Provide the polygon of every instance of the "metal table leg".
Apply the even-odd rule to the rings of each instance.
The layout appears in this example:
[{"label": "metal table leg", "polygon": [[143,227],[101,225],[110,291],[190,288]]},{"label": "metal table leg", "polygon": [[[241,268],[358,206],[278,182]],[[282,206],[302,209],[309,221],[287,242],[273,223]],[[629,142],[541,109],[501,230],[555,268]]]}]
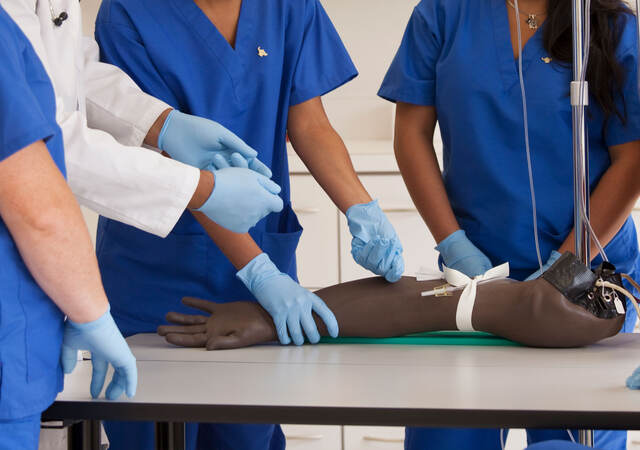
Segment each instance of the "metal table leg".
[{"label": "metal table leg", "polygon": [[185,450],[185,424],[180,422],[160,422],[155,424],[155,434],[156,450]]},{"label": "metal table leg", "polygon": [[68,441],[67,446],[68,450],[101,450],[101,425],[100,421],[84,421],[71,425],[68,429]]}]

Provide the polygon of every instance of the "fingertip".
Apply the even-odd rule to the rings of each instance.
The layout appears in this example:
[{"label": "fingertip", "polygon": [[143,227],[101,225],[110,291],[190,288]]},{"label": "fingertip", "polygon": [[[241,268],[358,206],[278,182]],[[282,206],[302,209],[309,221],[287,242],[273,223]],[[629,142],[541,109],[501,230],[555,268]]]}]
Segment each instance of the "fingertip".
[{"label": "fingertip", "polygon": [[249,164],[247,160],[244,156],[239,153],[235,153],[231,154],[230,158],[231,162],[232,167],[243,168],[248,168]]}]

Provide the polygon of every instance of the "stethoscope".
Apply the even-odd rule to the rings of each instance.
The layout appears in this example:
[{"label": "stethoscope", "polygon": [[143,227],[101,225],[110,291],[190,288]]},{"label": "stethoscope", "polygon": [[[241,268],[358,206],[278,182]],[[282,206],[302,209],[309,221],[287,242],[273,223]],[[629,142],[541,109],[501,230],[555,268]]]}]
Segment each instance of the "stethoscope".
[{"label": "stethoscope", "polygon": [[66,11],[62,11],[60,14],[56,15],[54,11],[52,0],[48,0],[51,17],[51,19],[53,23],[56,27],[61,27],[64,21],[68,20],[68,15]]}]

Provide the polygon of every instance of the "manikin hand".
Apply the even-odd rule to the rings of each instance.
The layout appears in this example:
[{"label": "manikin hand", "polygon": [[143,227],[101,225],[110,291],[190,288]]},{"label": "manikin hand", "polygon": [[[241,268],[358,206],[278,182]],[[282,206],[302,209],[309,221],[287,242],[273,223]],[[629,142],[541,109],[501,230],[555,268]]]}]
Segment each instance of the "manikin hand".
[{"label": "manikin hand", "polygon": [[167,313],[166,320],[177,325],[167,325],[158,327],[158,334],[165,337],[168,342],[178,346],[187,347],[204,347],[208,350],[216,350],[240,348],[277,340],[277,335],[271,318],[267,312],[257,304],[253,302],[216,303],[209,301],[193,298],[185,298],[181,301],[187,306],[197,309],[209,314],[209,316],[184,314],[173,312]]}]

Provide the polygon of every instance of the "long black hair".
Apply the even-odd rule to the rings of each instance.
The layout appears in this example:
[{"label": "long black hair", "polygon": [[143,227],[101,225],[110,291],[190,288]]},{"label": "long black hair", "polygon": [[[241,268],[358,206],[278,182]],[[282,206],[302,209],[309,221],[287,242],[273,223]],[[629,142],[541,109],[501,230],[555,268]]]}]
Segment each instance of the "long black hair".
[{"label": "long black hair", "polygon": [[[604,114],[605,125],[614,114],[624,123],[626,123],[626,104],[622,103],[622,111],[615,101],[620,98],[624,99],[623,86],[627,75],[616,58],[616,54],[624,27],[633,14],[623,0],[591,0],[591,47],[586,77],[589,83],[589,90]],[[572,32],[572,0],[549,0],[548,14],[543,37],[545,50],[549,53],[552,58],[563,63],[571,64],[573,57]]]}]

